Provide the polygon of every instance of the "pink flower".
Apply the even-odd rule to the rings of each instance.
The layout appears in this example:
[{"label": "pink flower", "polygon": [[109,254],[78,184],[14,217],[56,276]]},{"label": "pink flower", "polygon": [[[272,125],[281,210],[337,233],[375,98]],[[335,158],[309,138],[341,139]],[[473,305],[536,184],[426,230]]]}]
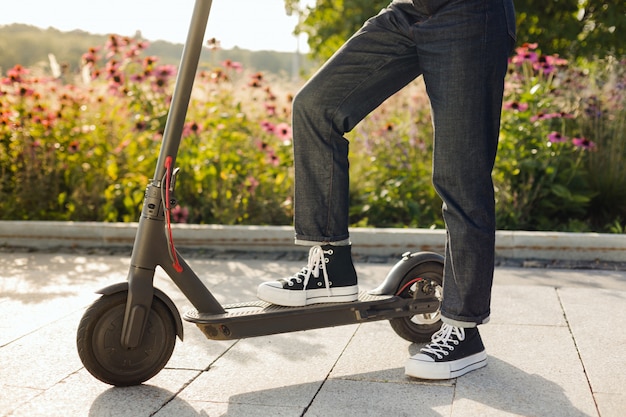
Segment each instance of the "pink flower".
[{"label": "pink flower", "polygon": [[23,81],[22,76],[29,73],[28,69],[27,69],[22,66],[18,64],[12,68],[7,71],[7,77],[2,80],[2,84],[8,85],[16,82],[18,83]]},{"label": "pink flower", "polygon": [[184,125],[182,134],[183,138],[190,137],[188,136],[200,134],[201,128],[197,122],[188,122]]},{"label": "pink flower", "polygon": [[511,58],[511,62],[518,65],[522,65],[525,62],[535,63],[539,60],[539,55],[534,51],[537,47],[537,43],[528,44],[530,43],[526,43],[516,49],[516,55]]},{"label": "pink flower", "polygon": [[535,71],[540,72],[541,72],[546,75],[550,74],[554,72],[555,72],[555,66],[551,65],[546,61],[544,59],[540,58],[538,61],[533,63],[533,67]]},{"label": "pink flower", "polygon": [[140,55],[144,49],[145,50],[149,45],[149,43],[145,41],[137,41],[136,43],[131,45],[125,52],[124,54],[125,58],[133,58]]},{"label": "pink flower", "polygon": [[568,60],[563,58],[560,58],[558,54],[553,54],[555,55],[549,55],[545,57],[547,63],[554,66],[565,66],[568,64]]},{"label": "pink flower", "polygon": [[170,77],[176,74],[176,67],[173,65],[162,65],[155,68],[154,73],[157,77],[169,78]]},{"label": "pink flower", "polygon": [[36,92],[32,89],[23,86],[19,88],[18,93],[20,96],[25,97],[30,97],[34,95],[35,93]]},{"label": "pink flower", "polygon": [[107,75],[107,79],[111,79],[119,75],[120,75],[121,64],[117,61],[117,60],[113,59],[109,61],[108,61],[105,67],[105,71]]},{"label": "pink flower", "polygon": [[222,64],[223,67],[228,69],[232,69],[236,71],[237,72],[242,72],[243,67],[241,63],[227,59],[228,60],[223,61]]},{"label": "pink flower", "polygon": [[142,64],[143,62],[144,69],[147,73],[152,71],[154,66],[158,61],[158,57],[154,56],[148,56],[144,58]]},{"label": "pink flower", "polygon": [[260,71],[250,76],[250,80],[248,84],[248,86],[252,87],[253,88],[258,88],[262,87],[263,81],[263,75]]},{"label": "pink flower", "polygon": [[544,120],[546,114],[541,112],[535,115],[530,118],[530,121],[534,123],[535,122],[539,120]]},{"label": "pink flower", "polygon": [[595,148],[596,144],[592,141],[586,138],[582,137],[580,138],[576,137],[572,139],[572,143],[576,146],[583,149],[590,150]]},{"label": "pink flower", "polygon": [[269,116],[273,116],[276,115],[276,105],[268,103],[266,103],[265,106],[266,111]]},{"label": "pink flower", "polygon": [[531,122],[534,122],[542,120],[548,120],[558,118],[572,119],[574,118],[573,114],[563,112],[543,113],[541,112],[529,118]]},{"label": "pink flower", "polygon": [[527,103],[517,102],[518,101],[513,101],[511,102],[506,102],[503,107],[506,109],[523,112],[527,110],[529,106],[528,105]]},{"label": "pink flower", "polygon": [[86,65],[90,66],[95,64],[99,59],[98,54],[97,54],[100,48],[98,47],[90,47],[87,53],[83,54],[82,59],[83,63]]},{"label": "pink flower", "polygon": [[140,132],[144,131],[148,128],[148,124],[143,120],[137,120],[134,125],[134,130]]},{"label": "pink flower", "polygon": [[128,44],[129,39],[115,34],[110,34],[105,46],[105,48],[109,51],[105,57],[109,58],[113,56],[119,52],[120,47],[125,46]]},{"label": "pink flower", "polygon": [[260,184],[260,183],[256,178],[252,176],[248,176],[246,179],[247,188],[251,195],[254,195],[257,188]]},{"label": "pink flower", "polygon": [[286,141],[291,140],[292,136],[292,128],[286,123],[279,123],[275,128],[275,132],[276,136],[280,138],[281,140]]},{"label": "pink flower", "polygon": [[140,73],[138,74],[134,74],[130,76],[130,80],[135,83],[139,84],[143,82],[145,79],[145,75],[144,73]]},{"label": "pink flower", "polygon": [[542,73],[546,75],[556,71],[556,67],[565,67],[569,62],[565,59],[561,58],[557,55],[541,55],[537,61],[533,63],[533,68],[537,71],[544,72]]},{"label": "pink flower", "polygon": [[268,163],[273,166],[277,166],[281,163],[280,162],[278,157],[273,150],[268,150],[266,153]]},{"label": "pink flower", "polygon": [[169,80],[172,77],[176,74],[176,67],[173,65],[162,65],[155,68],[152,72],[155,78],[152,84],[154,91],[161,91],[165,87],[166,87]]},{"label": "pink flower", "polygon": [[555,131],[552,131],[548,136],[548,138],[549,142],[554,143],[562,143],[568,141],[568,138],[560,133]]},{"label": "pink flower", "polygon": [[264,131],[268,133],[274,133],[276,129],[276,127],[272,122],[265,120],[261,122],[261,127],[263,130]]},{"label": "pink flower", "polygon": [[173,221],[177,223],[187,223],[189,214],[189,209],[186,207],[177,206],[173,208],[171,212]]}]

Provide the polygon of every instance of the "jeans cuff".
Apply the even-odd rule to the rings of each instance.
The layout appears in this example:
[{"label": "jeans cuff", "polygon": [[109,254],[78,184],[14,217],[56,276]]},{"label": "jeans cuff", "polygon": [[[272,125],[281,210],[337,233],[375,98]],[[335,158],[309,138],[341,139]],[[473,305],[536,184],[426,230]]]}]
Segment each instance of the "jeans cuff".
[{"label": "jeans cuff", "polygon": [[441,321],[452,326],[463,328],[473,328],[480,324],[485,324],[489,322],[490,318],[489,316],[483,319],[479,322],[469,321],[462,321],[448,318],[442,315],[441,317]]},{"label": "jeans cuff", "polygon": [[296,238],[295,240],[295,244],[298,245],[307,246],[324,245],[328,244],[334,246],[347,246],[351,245],[351,242],[349,238],[343,240],[330,242],[328,241],[316,241],[304,240]]}]

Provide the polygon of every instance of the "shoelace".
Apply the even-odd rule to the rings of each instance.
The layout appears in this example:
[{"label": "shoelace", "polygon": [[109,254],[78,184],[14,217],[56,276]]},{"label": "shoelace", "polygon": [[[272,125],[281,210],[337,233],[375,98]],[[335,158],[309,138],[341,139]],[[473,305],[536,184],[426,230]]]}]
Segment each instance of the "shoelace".
[{"label": "shoelace", "polygon": [[438,359],[441,359],[449,354],[459,343],[465,339],[465,332],[463,328],[455,327],[445,323],[443,323],[441,329],[433,335],[431,342],[421,349],[421,352],[428,353],[436,355]]},{"label": "shoelace", "polygon": [[323,254],[332,255],[333,250],[331,249],[324,251],[322,247],[318,245],[311,247],[309,252],[308,263],[299,273],[287,279],[289,285],[293,285],[293,279],[298,283],[303,282],[303,288],[305,291],[309,280],[312,274],[315,278],[319,277],[320,271],[322,271],[326,288],[330,294],[330,283],[326,267],[326,259]]}]

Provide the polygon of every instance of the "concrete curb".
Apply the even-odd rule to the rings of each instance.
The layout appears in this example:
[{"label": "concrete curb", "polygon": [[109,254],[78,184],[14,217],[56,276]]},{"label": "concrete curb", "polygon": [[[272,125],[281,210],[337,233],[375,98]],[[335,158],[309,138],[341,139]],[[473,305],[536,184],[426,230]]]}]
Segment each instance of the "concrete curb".
[{"label": "concrete curb", "polygon": [[[626,262],[626,235],[589,233],[498,231],[496,237],[496,255],[501,258],[570,261]],[[67,247],[73,248],[132,247],[138,223],[63,222],[51,221],[0,221],[0,247],[16,247],[40,250]],[[293,251],[297,249],[293,244],[293,228],[289,226],[250,226],[188,225],[178,224],[173,226],[175,245],[181,248],[220,250],[232,250],[256,252]],[[411,229],[383,229],[353,228],[351,232],[354,254],[359,255],[395,256],[407,251],[432,251],[444,253],[445,230]]]}]

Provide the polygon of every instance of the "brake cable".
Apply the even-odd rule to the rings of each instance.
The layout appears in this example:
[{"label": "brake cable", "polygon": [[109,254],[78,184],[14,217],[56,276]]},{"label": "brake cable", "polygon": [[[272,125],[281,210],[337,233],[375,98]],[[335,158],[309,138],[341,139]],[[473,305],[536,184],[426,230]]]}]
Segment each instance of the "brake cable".
[{"label": "brake cable", "polygon": [[[171,156],[167,156],[165,160],[165,166],[166,170],[165,177],[161,184],[161,197],[165,204],[166,235],[167,245],[173,268],[179,273],[183,271],[183,268],[179,261],[174,243],[171,222],[171,208],[172,210],[170,195],[171,190],[172,172],[172,162],[173,158]],[[165,190],[163,187],[163,182],[165,182]]]}]

